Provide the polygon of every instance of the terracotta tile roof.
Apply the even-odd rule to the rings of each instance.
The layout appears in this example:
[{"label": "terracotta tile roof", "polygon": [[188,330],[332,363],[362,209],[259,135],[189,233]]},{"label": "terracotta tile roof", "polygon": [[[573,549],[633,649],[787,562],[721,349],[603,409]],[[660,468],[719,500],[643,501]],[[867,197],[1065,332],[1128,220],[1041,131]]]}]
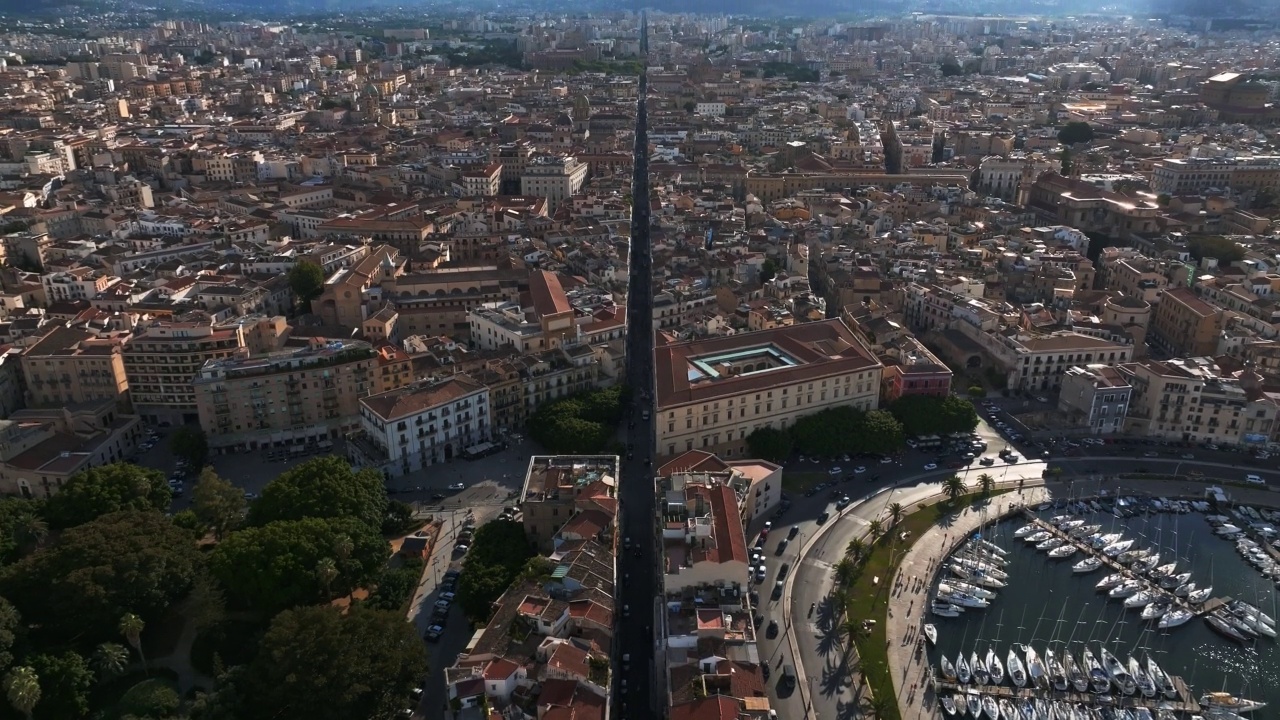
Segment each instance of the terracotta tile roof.
[{"label": "terracotta tile roof", "polygon": [[553,273],[543,270],[538,270],[531,274],[529,284],[529,290],[534,307],[539,316],[544,316],[568,312],[572,309],[558,277]]},{"label": "terracotta tile roof", "polygon": [[366,407],[384,420],[391,421],[420,413],[430,408],[443,405],[485,388],[463,373],[438,382],[418,384],[367,397],[361,400]]},{"label": "terracotta tile roof", "polygon": [[742,705],[736,699],[724,696],[714,696],[672,707],[668,716],[671,720],[736,720]]},{"label": "terracotta tile roof", "polygon": [[519,668],[518,664],[505,658],[498,658],[488,663],[484,669],[483,676],[485,680],[505,680],[511,677]]}]

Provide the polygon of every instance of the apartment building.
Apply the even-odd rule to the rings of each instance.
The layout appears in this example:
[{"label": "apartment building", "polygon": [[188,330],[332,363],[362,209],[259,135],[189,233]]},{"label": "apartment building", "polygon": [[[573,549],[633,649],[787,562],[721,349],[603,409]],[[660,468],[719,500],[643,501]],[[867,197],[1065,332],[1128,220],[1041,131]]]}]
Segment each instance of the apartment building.
[{"label": "apartment building", "polygon": [[865,344],[839,319],[659,346],[655,352],[656,375],[657,447],[660,455],[671,456],[697,448],[730,458],[744,456],[748,434],[761,427],[787,428],[798,418],[829,407],[849,405],[866,411],[877,408],[883,367]]},{"label": "apartment building", "polygon": [[1150,360],[1117,366],[1133,390],[1125,429],[1133,433],[1161,439],[1255,447],[1265,446],[1276,434],[1276,421],[1280,408],[1276,398],[1262,391],[1256,375],[1231,376],[1223,373],[1211,358],[1199,357],[1157,361]]},{"label": "apartment building", "polygon": [[149,423],[167,425],[180,425],[200,420],[194,380],[208,361],[248,357],[243,328],[238,322],[218,327],[207,322],[155,322],[136,332],[124,345],[123,358],[135,411]]},{"label": "apartment building", "polygon": [[[1056,391],[1061,387],[1064,374],[1071,366],[1094,363],[1113,364],[1127,362],[1133,358],[1134,349],[1132,345],[1068,330],[1040,333],[1013,330],[1003,331],[984,331],[968,323],[962,322],[953,325],[962,335],[975,342],[990,363],[1006,377],[1006,386],[1011,390]],[[973,366],[968,356],[962,359],[967,366]]]},{"label": "apartment building", "polygon": [[749,558],[743,527],[739,519],[737,499],[732,487],[696,473],[675,473],[667,480],[659,509],[662,519],[662,580],[664,596],[669,598],[682,596],[686,591],[701,588],[747,587]]},{"label": "apartment building", "polygon": [[[527,536],[541,553],[551,554],[562,537],[562,530],[582,513],[597,513],[596,517],[581,520],[593,520],[595,525],[608,521],[616,511],[619,464],[618,456],[536,456],[531,456],[520,495],[521,519]],[[588,535],[579,528],[572,534],[579,538]]]},{"label": "apartment building", "polygon": [[543,270],[536,270],[529,275],[529,303],[511,302],[492,304],[473,309],[468,315],[470,327],[470,338],[473,344],[483,350],[514,349],[524,354],[558,347],[564,343],[577,341],[579,334],[574,311],[558,277],[553,273]]},{"label": "apartment building", "polygon": [[407,474],[459,456],[469,448],[489,441],[491,429],[488,388],[463,373],[438,380],[427,380],[386,393],[360,398],[360,432],[348,438],[348,448],[353,464],[365,467],[375,467],[392,476]]},{"label": "apartment building", "polygon": [[316,341],[311,346],[253,357],[235,356],[207,361],[192,382],[198,416],[211,448],[226,452],[294,445],[309,442],[327,443],[360,427],[361,399],[369,395],[374,386],[375,353],[367,342],[352,340]]},{"label": "apartment building", "polygon": [[1122,432],[1133,389],[1128,383],[1125,375],[1114,367],[1100,364],[1070,367],[1064,374],[1058,398],[1058,409],[1073,426],[1086,428],[1090,435],[1109,435]]},{"label": "apartment building", "polygon": [[1213,189],[1246,192],[1267,188],[1273,191],[1280,191],[1280,156],[1239,156],[1235,157],[1206,157],[1168,158],[1156,161],[1152,170],[1152,189],[1157,193],[1173,195],[1198,194]]},{"label": "apartment building", "polygon": [[80,405],[21,410],[0,422],[0,494],[20,496],[26,498],[46,498],[57,492],[71,477],[92,467],[123,461],[132,456],[143,435],[142,421],[137,416],[120,413],[115,401],[105,400]]},{"label": "apartment building", "polygon": [[93,333],[79,328],[60,326],[38,340],[24,352],[22,367],[26,381],[28,404],[35,407],[61,407],[103,401],[113,401],[121,410],[129,408],[128,383],[123,358],[124,339],[117,337],[99,337]]},{"label": "apartment building", "polygon": [[1188,288],[1173,288],[1165,291],[1160,302],[1155,306],[1151,329],[1151,340],[1171,354],[1184,357],[1207,356],[1215,354],[1225,314],[1222,309],[1204,301]]},{"label": "apartment building", "polygon": [[520,176],[521,195],[546,198],[552,211],[576,194],[582,186],[586,178],[588,166],[569,154],[555,156],[536,156],[529,159]]},{"label": "apartment building", "polygon": [[491,163],[485,166],[463,170],[460,175],[464,196],[495,196],[499,194],[501,185],[502,167],[501,163]]},{"label": "apartment building", "polygon": [[726,461],[713,454],[698,450],[691,450],[667,461],[656,471],[656,477],[668,479],[677,474],[700,477],[707,484],[723,484],[732,488],[737,498],[740,521],[744,529],[774,513],[781,501],[782,467],[767,461],[756,459]]}]

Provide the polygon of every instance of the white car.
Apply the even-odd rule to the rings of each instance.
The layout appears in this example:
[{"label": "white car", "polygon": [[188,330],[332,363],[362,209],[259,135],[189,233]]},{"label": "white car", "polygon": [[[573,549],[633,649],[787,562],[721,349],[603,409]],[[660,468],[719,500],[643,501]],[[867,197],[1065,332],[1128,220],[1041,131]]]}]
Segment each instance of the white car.
[{"label": "white car", "polygon": [[894,462],[893,458],[889,456],[881,457],[880,464],[891,464]]},{"label": "white car", "polygon": [[842,468],[839,466],[835,466],[829,470],[828,474],[832,476],[839,476],[842,472]]},{"label": "white car", "polygon": [[448,489],[452,491],[460,491],[465,489],[465,485],[462,483],[453,483],[448,486]]},{"label": "white car", "polygon": [[924,471],[935,471],[938,467],[936,463],[929,463],[924,466]]},{"label": "white car", "polygon": [[767,569],[764,565],[760,565],[757,569],[755,573],[755,578],[756,582],[763,582],[766,578],[767,573]]},{"label": "white car", "polygon": [[867,469],[865,466],[859,466],[854,469],[854,473],[859,475],[865,473]]}]

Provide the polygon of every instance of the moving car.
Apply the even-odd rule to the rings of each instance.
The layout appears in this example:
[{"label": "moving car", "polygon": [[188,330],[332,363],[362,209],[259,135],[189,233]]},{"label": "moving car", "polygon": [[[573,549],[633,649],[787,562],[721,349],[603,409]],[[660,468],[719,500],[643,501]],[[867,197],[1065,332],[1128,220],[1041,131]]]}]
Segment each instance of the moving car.
[{"label": "moving car", "polygon": [[453,483],[448,486],[448,489],[452,491],[460,491],[465,489],[465,484],[460,482],[458,483]]},{"label": "moving car", "polygon": [[924,466],[924,471],[932,471],[937,469],[938,465],[935,463],[929,463]]}]

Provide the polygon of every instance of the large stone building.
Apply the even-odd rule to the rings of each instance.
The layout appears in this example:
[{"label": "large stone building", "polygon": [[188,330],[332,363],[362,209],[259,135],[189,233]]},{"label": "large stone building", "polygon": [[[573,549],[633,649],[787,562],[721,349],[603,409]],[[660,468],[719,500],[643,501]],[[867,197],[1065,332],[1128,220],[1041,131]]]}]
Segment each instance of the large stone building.
[{"label": "large stone building", "polygon": [[194,379],[208,361],[248,356],[243,332],[239,323],[217,328],[207,322],[156,322],[136,332],[124,345],[123,359],[135,410],[147,422],[166,425],[178,425],[199,420]]},{"label": "large stone building", "polygon": [[1223,323],[1224,311],[1199,298],[1190,288],[1173,288],[1165,291],[1160,302],[1156,304],[1152,324],[1152,341],[1174,355],[1183,357],[1212,355],[1216,352],[1219,332]]},{"label": "large stone building", "polygon": [[429,380],[385,393],[363,398],[360,402],[360,432],[348,437],[348,451],[354,464],[365,467],[375,467],[392,476],[407,474],[461,456],[467,449],[490,441],[491,425],[488,388],[463,373],[440,380]]},{"label": "large stone building", "polygon": [[741,457],[747,452],[746,437],[759,427],[787,428],[799,417],[830,407],[849,405],[866,411],[877,408],[883,367],[864,343],[840,320],[828,320],[729,336],[662,345],[655,352],[657,383],[657,454],[668,457],[694,449],[705,450],[728,458]]},{"label": "large stone building", "polygon": [[122,353],[124,339],[117,337],[99,337],[86,330],[64,326],[56,328],[29,347],[24,354],[22,366],[26,382],[29,405],[40,407],[59,407],[110,400],[123,409],[129,407],[128,384]]},{"label": "large stone building", "polygon": [[1264,392],[1257,374],[1247,373],[1239,377],[1224,374],[1211,358],[1201,357],[1156,361],[1145,361],[1121,365],[1117,368],[1133,390],[1126,422],[1126,431],[1161,439],[1254,447],[1263,447],[1276,436],[1276,422],[1280,405],[1274,396]]},{"label": "large stone building", "polygon": [[212,448],[225,451],[301,445],[310,442],[326,446],[337,438],[359,427],[360,401],[374,389],[375,354],[369,344],[362,341],[318,341],[309,347],[283,351],[251,358],[239,357],[207,361],[192,383],[200,423]]}]

